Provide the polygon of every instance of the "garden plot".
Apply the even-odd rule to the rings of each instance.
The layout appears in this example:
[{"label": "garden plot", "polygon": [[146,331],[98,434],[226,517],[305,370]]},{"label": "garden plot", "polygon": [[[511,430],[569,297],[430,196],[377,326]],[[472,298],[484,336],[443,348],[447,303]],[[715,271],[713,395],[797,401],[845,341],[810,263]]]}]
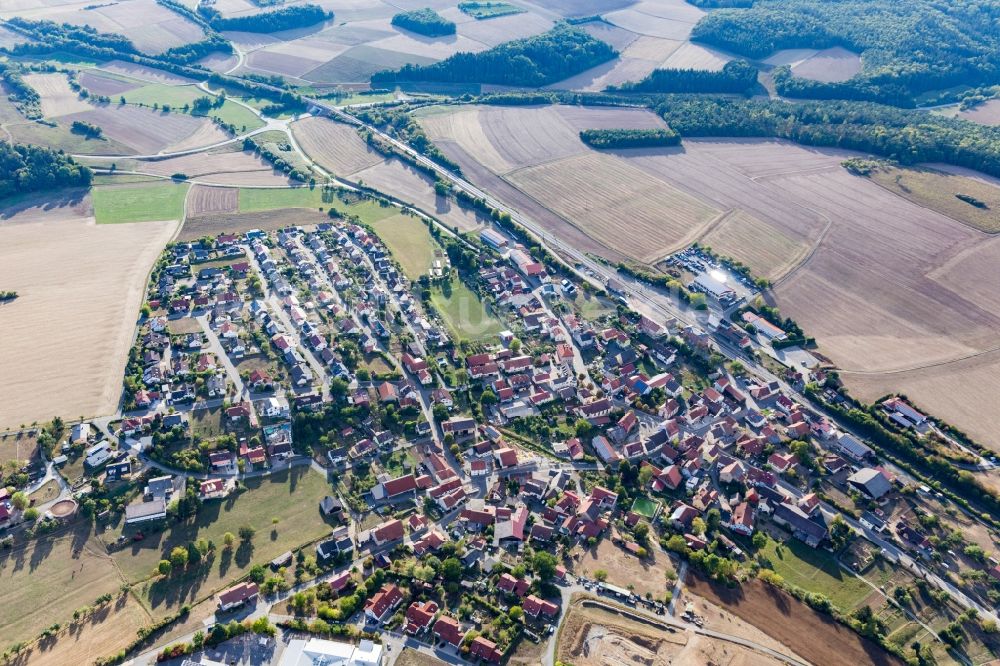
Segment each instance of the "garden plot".
[{"label": "garden plot", "polygon": [[0,426],[9,427],[24,422],[49,420],[57,413],[65,418],[110,414],[119,398],[127,353],[150,269],[177,226],[176,221],[138,224],[95,225],[89,197],[80,193],[59,197],[50,193],[34,207],[27,203],[0,213],[0,284],[19,293],[19,298],[3,307],[4,333],[12,340],[31,340],[31,353],[25,353],[22,345],[6,345],[0,348],[0,363],[7,381],[0,382]]}]

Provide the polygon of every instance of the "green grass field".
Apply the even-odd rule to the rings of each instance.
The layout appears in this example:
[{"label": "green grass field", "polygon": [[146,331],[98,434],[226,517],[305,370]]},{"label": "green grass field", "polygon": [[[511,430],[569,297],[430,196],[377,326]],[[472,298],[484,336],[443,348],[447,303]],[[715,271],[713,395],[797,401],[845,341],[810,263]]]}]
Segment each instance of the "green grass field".
[{"label": "green grass field", "polygon": [[[244,574],[255,563],[266,563],[285,551],[321,538],[331,530],[319,512],[318,503],[331,489],[322,475],[303,466],[292,470],[276,473],[269,477],[246,480],[248,490],[224,500],[205,503],[195,519],[182,524],[174,524],[161,533],[145,532],[145,538],[113,554],[116,565],[130,582],[144,581],[152,574],[158,563],[174,548],[203,538],[214,542],[218,548],[214,558],[199,569],[163,580],[141,583],[137,591],[148,608],[158,616],[171,612],[180,605],[206,596]],[[238,544],[229,554],[223,550],[223,537],[226,532],[236,534],[243,525],[251,526],[257,531],[250,544]],[[109,541],[116,538],[116,532],[103,537]]]},{"label": "green grass field", "polygon": [[164,220],[179,220],[183,218],[185,197],[189,186],[185,183],[176,183],[169,181],[161,181],[156,183],[131,185],[94,187],[92,191],[95,218],[98,224],[109,224]]},{"label": "green grass field", "polygon": [[304,186],[295,188],[242,188],[239,193],[239,212],[247,213],[292,208],[303,208],[328,210],[334,208],[346,214],[358,216],[364,223],[372,224],[397,214],[397,209],[393,207],[384,207],[372,201],[363,201],[347,205],[333,194],[324,194],[322,187],[309,188]]},{"label": "green grass field", "polygon": [[[193,86],[179,86],[153,83],[125,92],[121,96],[130,104],[143,105],[147,107],[169,105],[173,112],[180,112],[185,104],[191,105],[196,98],[210,96],[205,92]],[[224,122],[233,124],[240,131],[250,131],[263,126],[263,121],[248,109],[228,99],[220,108],[210,110],[207,116],[220,118]]]},{"label": "green grass field", "polygon": [[649,499],[640,497],[635,499],[631,508],[632,511],[651,520],[656,516],[660,508],[660,504],[659,503]]},{"label": "green grass field", "polygon": [[402,267],[403,271],[410,280],[416,280],[422,275],[426,275],[433,261],[436,244],[424,223],[418,219],[407,215],[397,214],[379,221],[373,225],[376,232]]},{"label": "green grass field", "polygon": [[458,341],[473,341],[496,337],[503,329],[502,323],[491,314],[478,296],[459,280],[452,280],[450,293],[445,293],[439,285],[431,289],[431,302],[440,314],[453,337]]},{"label": "green grass field", "polygon": [[769,539],[767,545],[757,554],[769,563],[770,568],[780,575],[789,583],[811,592],[822,594],[829,598],[836,607],[845,612],[849,612],[871,594],[872,590],[864,581],[852,575],[839,566],[833,555],[823,550],[811,548],[795,539],[782,543]]}]

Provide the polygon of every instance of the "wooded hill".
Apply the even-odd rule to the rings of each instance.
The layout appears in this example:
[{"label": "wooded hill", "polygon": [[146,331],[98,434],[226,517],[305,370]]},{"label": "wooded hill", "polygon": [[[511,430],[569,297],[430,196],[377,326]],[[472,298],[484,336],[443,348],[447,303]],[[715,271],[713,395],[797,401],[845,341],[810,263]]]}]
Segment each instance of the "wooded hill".
[{"label": "wooded hill", "polygon": [[38,146],[0,142],[0,198],[16,194],[74,186],[86,186],[90,184],[92,176],[90,169],[77,163],[65,153]]}]

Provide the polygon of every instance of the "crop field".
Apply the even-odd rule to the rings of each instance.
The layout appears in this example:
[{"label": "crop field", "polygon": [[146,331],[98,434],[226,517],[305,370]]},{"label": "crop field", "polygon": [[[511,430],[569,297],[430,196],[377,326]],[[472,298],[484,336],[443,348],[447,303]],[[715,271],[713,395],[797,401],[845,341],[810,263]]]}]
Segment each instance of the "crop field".
[{"label": "crop field", "polygon": [[143,183],[94,187],[92,191],[94,214],[97,224],[113,224],[167,220],[177,221],[183,218],[185,198],[189,185],[185,183],[175,183],[168,180],[156,183]]},{"label": "crop field", "polygon": [[477,341],[496,337],[503,329],[502,323],[492,315],[476,293],[472,292],[461,280],[452,280],[448,288],[435,287],[431,289],[431,302],[444,321],[453,338],[460,341]]},{"label": "crop field", "polygon": [[138,154],[155,154],[177,144],[183,144],[190,137],[208,135],[210,143],[226,138],[208,119],[195,117],[181,113],[166,113],[144,108],[112,104],[92,107],[87,110],[65,116],[60,120],[67,125],[77,120],[84,121],[100,127],[108,138],[122,145],[128,146],[130,152]]},{"label": "crop field", "polygon": [[75,154],[98,155],[120,155],[133,153],[132,149],[125,145],[108,138],[90,138],[70,131],[69,123],[60,122],[54,127],[39,123],[23,121],[3,125],[7,132],[17,142],[41,145]]},{"label": "crop field", "polygon": [[712,71],[720,71],[733,57],[712,48],[690,42],[686,42],[679,47],[663,62],[662,67],[670,69],[698,69]]},{"label": "crop field", "polygon": [[101,70],[97,69],[81,71],[77,77],[79,84],[93,94],[110,96],[119,96],[125,92],[143,86],[142,82]]},{"label": "crop field", "polygon": [[176,173],[182,173],[192,179],[200,180],[212,184],[242,186],[286,186],[292,183],[285,174],[274,169],[271,164],[250,152],[240,150],[238,144],[233,145],[210,152],[205,152],[164,159],[148,160],[137,160],[132,170],[163,176],[171,176]]},{"label": "crop field", "polygon": [[195,84],[195,80],[163,70],[125,61],[113,60],[101,64],[99,69],[106,72],[117,74],[149,83],[157,83],[169,85]]},{"label": "crop field", "polygon": [[593,153],[563,159],[508,173],[505,178],[523,192],[542,203],[600,243],[617,252],[644,262],[653,263],[660,257],[690,243],[720,211],[687,193],[649,175],[616,156]]},{"label": "crop field", "polygon": [[435,217],[450,228],[456,229],[461,233],[478,229],[480,224],[479,216],[474,212],[461,207],[451,199],[436,194],[431,178],[397,159],[392,159],[350,175],[347,179],[389,194],[405,203],[414,205],[425,213]]},{"label": "crop field", "polygon": [[673,54],[681,49],[692,45],[676,40],[645,36],[641,36],[601,22],[587,31],[599,39],[608,37],[613,40],[617,37],[616,32],[628,36],[626,44],[621,48],[621,54],[618,58],[551,85],[551,89],[565,89],[597,92],[609,87],[643,79],[655,69],[664,67],[666,62],[673,58]]},{"label": "crop field", "polygon": [[736,209],[726,215],[703,236],[699,239],[699,243],[710,248],[721,255],[731,257],[749,266],[754,275],[773,281],[781,277],[801,261],[810,248],[804,241],[795,239],[773,225],[763,221],[740,209]]},{"label": "crop field", "polygon": [[[182,603],[190,603],[219,589],[227,581],[240,577],[255,562],[267,562],[283,552],[321,537],[330,530],[320,513],[318,503],[330,490],[323,476],[303,467],[246,481],[247,491],[221,501],[206,503],[193,521],[170,526],[164,533],[147,533],[145,539],[113,554],[114,561],[127,580],[133,583],[144,580],[153,574],[158,562],[175,547],[204,537],[220,545],[220,551],[196,572],[190,572],[164,580],[144,583],[140,586],[140,596],[153,614],[159,617],[176,610]],[[257,533],[251,543],[238,545],[232,552],[221,551],[225,532],[236,534],[244,524],[254,527]],[[116,530],[103,538],[110,540],[116,538]]]},{"label": "crop field", "polygon": [[434,253],[438,246],[431,237],[428,229],[423,221],[410,215],[397,214],[379,221],[373,225],[378,236],[383,240],[393,256],[401,265],[404,273],[411,281],[415,281],[422,275],[426,275],[434,259]]},{"label": "crop field", "polygon": [[792,65],[791,69],[793,74],[800,77],[825,82],[836,82],[848,80],[861,71],[862,63],[859,55],[842,47],[834,47],[816,52],[815,54]]},{"label": "crop field", "polygon": [[131,0],[127,2],[118,2],[74,7],[46,15],[46,19],[79,25],[88,24],[100,31],[123,34],[131,40],[140,51],[151,53],[160,53],[170,48],[201,40],[203,33],[199,26],[151,0]]},{"label": "crop field", "polygon": [[688,39],[693,28],[703,14],[701,10],[681,2],[671,0],[663,10],[649,2],[606,14],[603,18],[611,24],[638,34],[665,39],[684,41]]},{"label": "crop field", "polygon": [[27,545],[13,550],[5,550],[0,556],[0,622],[4,627],[2,643],[5,649],[14,643],[36,637],[40,630],[56,622],[67,623],[72,619],[73,610],[93,603],[96,598],[106,593],[117,594],[122,580],[101,544],[91,537],[89,528],[78,523],[78,528],[57,535],[40,537]]},{"label": "crop field", "polygon": [[192,188],[187,200],[187,206],[186,210],[188,216],[201,216],[209,214],[234,213],[238,211],[239,192],[238,188],[231,188],[211,187],[195,185]]},{"label": "crop field", "polygon": [[185,241],[194,240],[209,235],[217,235],[223,233],[241,233],[251,229],[273,230],[296,225],[308,226],[328,221],[326,214],[318,211],[299,208],[289,208],[247,213],[207,214],[194,217],[188,216],[178,236],[178,240]]},{"label": "crop field", "polygon": [[[22,346],[7,345],[0,349],[0,361],[6,380],[0,384],[0,426],[9,427],[24,422],[50,420],[56,413],[67,418],[111,413],[119,397],[127,350],[144,291],[147,273],[176,227],[176,222],[151,222],[143,224],[95,225],[89,197],[80,192],[60,195],[47,194],[44,207],[28,202],[0,212],[0,282],[21,295],[3,308],[5,335],[14,340],[32,340],[32,353],[26,354]],[[50,398],[59,394],[58,407]]]},{"label": "crop field", "polygon": [[70,88],[67,76],[61,73],[39,73],[24,75],[24,81],[33,88],[40,95],[42,115],[47,118],[54,118],[92,109],[92,105],[81,99],[78,94]]},{"label": "crop field", "polygon": [[383,155],[367,145],[353,127],[321,117],[309,117],[295,122],[291,126],[294,137],[304,152],[326,170],[338,175],[352,174],[385,161]]}]

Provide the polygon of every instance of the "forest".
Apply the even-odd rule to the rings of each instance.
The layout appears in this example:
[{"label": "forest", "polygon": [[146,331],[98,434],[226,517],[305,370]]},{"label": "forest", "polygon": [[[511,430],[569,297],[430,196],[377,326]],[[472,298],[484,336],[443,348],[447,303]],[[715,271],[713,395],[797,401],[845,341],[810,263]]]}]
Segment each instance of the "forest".
[{"label": "forest", "polygon": [[608,88],[608,92],[647,92],[670,93],[744,93],[757,85],[758,69],[744,60],[727,62],[721,71],[710,71],[702,69],[656,69],[642,80]]},{"label": "forest", "polygon": [[92,173],[87,167],[78,164],[69,156],[62,152],[34,145],[0,142],[0,198],[16,194],[74,186],[87,186],[91,183]]},{"label": "forest", "polygon": [[906,164],[925,162],[941,162],[969,168],[1000,177],[1000,128],[868,102],[838,101],[789,103],[775,100],[669,95],[656,99],[654,109],[680,136],[779,137],[807,145],[849,149],[876,154]]},{"label": "forest", "polygon": [[198,10],[214,29],[221,31],[227,30],[260,33],[268,33],[310,26],[333,18],[333,13],[327,11],[316,5],[305,4],[286,7],[271,11],[251,15],[226,18],[222,17],[218,10],[206,5],[200,5]]},{"label": "forest", "polygon": [[395,26],[426,36],[433,37],[452,35],[456,33],[456,26],[454,22],[445,19],[431,8],[426,8],[399,13],[393,16],[391,23]]},{"label": "forest", "polygon": [[438,63],[423,66],[407,65],[396,71],[384,71],[374,74],[371,79],[373,85],[389,85],[402,81],[426,81],[454,83],[483,83],[526,86],[541,86],[561,80],[616,57],[617,53],[613,47],[576,28],[560,25],[546,33],[505,43],[481,53],[460,52]]},{"label": "forest", "polygon": [[670,146],[679,145],[681,140],[680,136],[670,129],[591,129],[580,131],[579,136],[584,143],[596,149],[632,148]]},{"label": "forest", "polygon": [[958,0],[946,3],[924,0],[897,2],[886,0],[758,0],[749,8],[721,9],[707,14],[695,27],[691,38],[756,59],[764,59],[779,49],[844,47],[862,55],[863,71],[845,83],[826,83],[785,77],[783,94],[811,97],[890,101],[894,104],[912,106],[914,97],[923,92],[958,85],[977,85],[1000,82],[1000,58],[996,57],[1000,43],[1000,32],[995,28],[1000,18],[1000,5],[990,0]]}]

